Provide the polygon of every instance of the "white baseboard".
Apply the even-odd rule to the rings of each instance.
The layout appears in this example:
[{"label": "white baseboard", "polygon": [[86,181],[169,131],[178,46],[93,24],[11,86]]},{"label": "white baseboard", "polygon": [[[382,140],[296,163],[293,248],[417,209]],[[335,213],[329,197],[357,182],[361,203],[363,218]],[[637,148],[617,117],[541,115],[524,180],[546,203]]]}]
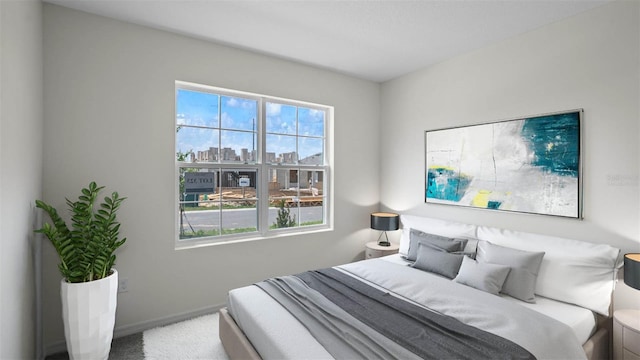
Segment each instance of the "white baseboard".
[{"label": "white baseboard", "polygon": [[[114,330],[114,339],[130,335],[156,327],[168,325],[200,316],[211,314],[216,312],[225,306],[225,304],[219,304],[181,313],[128,325],[120,326],[116,326]],[[62,341],[49,344],[45,346],[45,357],[54,354],[61,352],[66,351],[66,343]]]},{"label": "white baseboard", "polygon": [[155,319],[134,324],[119,326],[114,329],[114,338],[119,338],[160,326],[163,326],[190,319],[195,317],[215,313],[226,305],[222,304],[202,308]]}]

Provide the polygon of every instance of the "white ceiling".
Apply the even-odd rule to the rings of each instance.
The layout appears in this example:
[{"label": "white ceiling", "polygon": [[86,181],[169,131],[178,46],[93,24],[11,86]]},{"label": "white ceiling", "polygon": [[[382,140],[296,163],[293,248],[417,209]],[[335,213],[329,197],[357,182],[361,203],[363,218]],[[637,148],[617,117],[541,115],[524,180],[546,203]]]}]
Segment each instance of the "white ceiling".
[{"label": "white ceiling", "polygon": [[604,4],[610,0],[397,0],[325,0],[321,1],[299,0],[225,0],[44,0],[50,3],[139,24],[170,31],[321,67],[369,80],[383,82],[449,58],[534,29]]}]

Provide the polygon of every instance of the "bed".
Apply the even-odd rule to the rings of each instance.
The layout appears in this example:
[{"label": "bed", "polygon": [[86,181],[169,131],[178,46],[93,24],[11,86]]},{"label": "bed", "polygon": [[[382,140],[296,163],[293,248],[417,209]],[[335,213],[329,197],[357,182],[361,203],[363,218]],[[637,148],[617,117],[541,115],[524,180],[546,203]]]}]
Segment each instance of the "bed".
[{"label": "bed", "polygon": [[610,359],[611,316],[611,295],[621,261],[620,250],[606,245],[408,215],[401,215],[402,231],[399,254],[271,279],[230,291],[226,308],[220,311],[220,338],[231,359],[449,358]]}]

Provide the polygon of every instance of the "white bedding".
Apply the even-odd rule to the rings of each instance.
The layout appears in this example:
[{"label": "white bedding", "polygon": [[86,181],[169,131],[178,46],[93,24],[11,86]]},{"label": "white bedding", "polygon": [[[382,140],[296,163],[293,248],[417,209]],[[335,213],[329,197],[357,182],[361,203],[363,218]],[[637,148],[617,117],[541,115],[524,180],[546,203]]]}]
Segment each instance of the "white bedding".
[{"label": "white bedding", "polygon": [[228,302],[228,310],[238,325],[243,331],[263,360],[276,359],[334,359],[315,339],[300,322],[296,319],[274,299],[261,289],[256,286],[249,286],[229,291]]},{"label": "white bedding", "polygon": [[[327,352],[299,322],[266,293],[256,286],[249,286],[230,291],[228,302],[230,313],[252,343],[263,359],[305,358],[310,359],[332,359],[331,355]],[[563,322],[571,327],[580,343],[584,343],[595,329],[595,315],[590,311],[576,306],[538,297],[535,304],[525,303],[509,297],[505,297],[510,300]],[[382,259],[399,264],[408,264],[397,254]]]},{"label": "white bedding", "polygon": [[[596,316],[592,311],[575,305],[557,301],[536,295],[536,303],[530,303],[524,302],[506,295],[499,295],[504,298],[541,313],[566,324],[571,327],[580,343],[583,345],[594,332],[596,328]],[[405,265],[409,263],[398,254],[395,254],[380,258],[390,262]]]}]

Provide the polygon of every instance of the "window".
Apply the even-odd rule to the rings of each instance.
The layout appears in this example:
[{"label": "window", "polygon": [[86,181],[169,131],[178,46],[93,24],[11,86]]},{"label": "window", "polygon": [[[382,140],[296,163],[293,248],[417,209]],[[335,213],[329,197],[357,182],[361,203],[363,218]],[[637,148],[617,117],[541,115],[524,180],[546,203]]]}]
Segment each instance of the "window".
[{"label": "window", "polygon": [[176,82],[176,130],[175,155],[177,186],[177,246],[187,246],[252,238],[261,238],[283,233],[312,231],[328,228],[330,167],[327,151],[329,147],[328,126],[333,111],[330,107],[291,100],[286,100],[183,82]]}]

